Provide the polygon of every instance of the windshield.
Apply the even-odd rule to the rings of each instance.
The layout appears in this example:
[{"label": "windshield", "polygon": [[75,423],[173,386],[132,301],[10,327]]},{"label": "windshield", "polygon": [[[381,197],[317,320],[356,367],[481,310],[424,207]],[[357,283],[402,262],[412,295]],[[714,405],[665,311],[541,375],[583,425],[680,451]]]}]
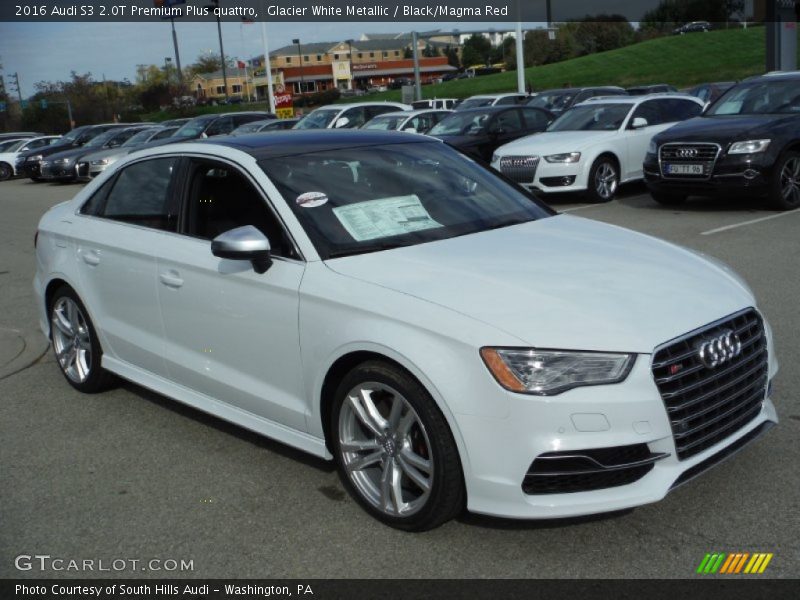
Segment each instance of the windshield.
[{"label": "windshield", "polygon": [[460,112],[451,113],[431,129],[428,134],[433,136],[460,135],[478,134],[485,126],[490,117],[491,113],[482,111],[476,111]]},{"label": "windshield", "polygon": [[5,152],[15,152],[17,151],[30,140],[26,139],[25,140],[11,141],[4,144],[0,142],[0,151]]},{"label": "windshield", "polygon": [[547,131],[610,131],[619,129],[633,106],[631,103],[594,104],[584,105],[571,108],[564,113],[551,124]]},{"label": "windshield", "polygon": [[406,116],[380,116],[374,118],[362,127],[363,129],[386,130],[398,130],[408,117]]},{"label": "windshield", "polygon": [[199,138],[213,118],[201,118],[199,119],[193,119],[182,126],[174,133],[172,137],[179,138]]},{"label": "windshield", "polygon": [[451,148],[437,142],[422,142],[339,149],[291,156],[271,157],[258,163],[278,189],[303,226],[323,259],[433,241],[536,220],[552,214],[528,195],[507,183],[490,169],[480,167]]},{"label": "windshield", "polygon": [[263,124],[263,121],[256,121],[239,126],[233,133],[238,134],[251,132],[255,132],[259,131]]},{"label": "windshield", "polygon": [[140,131],[131,137],[120,146],[125,147],[129,147],[139,145],[149,141],[149,140],[156,130],[155,128],[151,128]]},{"label": "windshield", "polygon": [[781,81],[762,81],[749,84],[741,84],[731,89],[709,108],[705,116],[744,115],[773,114],[795,114],[800,113],[800,88],[796,80],[783,80]]},{"label": "windshield", "polygon": [[320,129],[327,128],[329,124],[333,121],[340,112],[340,109],[317,109],[299,120],[294,127],[296,129]]},{"label": "windshield", "polygon": [[105,132],[98,135],[89,141],[85,146],[88,148],[101,147],[112,138],[120,132],[114,130],[110,130]]},{"label": "windshield", "polygon": [[475,98],[471,98],[464,101],[458,106],[459,110],[469,108],[475,108],[487,106],[491,106],[495,99],[491,97],[477,97]]},{"label": "windshield", "polygon": [[88,129],[87,125],[82,127],[79,127],[72,130],[65,134],[62,138],[63,139],[71,142],[77,140],[82,133]]},{"label": "windshield", "polygon": [[172,127],[167,127],[160,130],[153,135],[152,136],[151,141],[163,139],[171,137],[178,131],[179,127],[177,125]]},{"label": "windshield", "polygon": [[529,106],[545,109],[554,112],[559,112],[564,110],[568,107],[574,96],[573,93],[556,92],[552,93],[542,93],[526,104]]}]

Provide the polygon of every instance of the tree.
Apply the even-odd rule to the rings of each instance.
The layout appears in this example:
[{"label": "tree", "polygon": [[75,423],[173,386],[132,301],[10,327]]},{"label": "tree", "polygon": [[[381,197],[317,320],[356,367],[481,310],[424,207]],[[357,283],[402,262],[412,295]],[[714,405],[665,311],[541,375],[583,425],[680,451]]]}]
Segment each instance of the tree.
[{"label": "tree", "polygon": [[429,43],[427,43],[424,48],[422,54],[425,57],[434,57],[439,56],[439,49]]},{"label": "tree", "polygon": [[458,50],[448,45],[445,49],[444,54],[447,58],[449,65],[458,69],[462,66],[459,57]]},{"label": "tree", "polygon": [[[194,63],[187,68],[187,72],[190,78],[197,74],[213,73],[222,70],[222,62],[219,54],[208,52],[198,56]],[[226,68],[233,68],[233,61],[230,57],[226,57]]]},{"label": "tree", "polygon": [[491,55],[491,64],[504,63],[507,69],[513,68],[516,64],[516,56],[515,52],[516,40],[512,37],[506,37],[501,44],[493,48]]},{"label": "tree", "polygon": [[413,58],[413,53],[412,49],[408,46],[407,45],[404,49],[404,56],[403,54],[404,59],[409,59]]},{"label": "tree", "polygon": [[479,34],[472,34],[464,44],[461,59],[464,66],[469,67],[475,65],[485,65],[489,63],[491,56],[492,45],[489,39]]}]

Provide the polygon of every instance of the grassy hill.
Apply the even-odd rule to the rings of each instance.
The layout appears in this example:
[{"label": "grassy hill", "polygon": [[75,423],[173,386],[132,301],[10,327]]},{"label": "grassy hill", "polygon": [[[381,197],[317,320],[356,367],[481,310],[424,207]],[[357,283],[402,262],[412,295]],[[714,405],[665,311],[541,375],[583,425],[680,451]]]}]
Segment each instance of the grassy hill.
[{"label": "grassy hill", "polygon": [[[765,27],[751,27],[747,30],[734,29],[659,38],[611,51],[526,69],[526,79],[537,91],[559,87],[566,83],[574,86],[597,85],[618,85],[623,87],[651,83],[668,83],[680,88],[703,82],[734,80],[765,72]],[[441,97],[464,98],[475,94],[501,92],[516,90],[516,71],[422,87],[424,98]],[[185,112],[186,116],[211,112],[222,112],[234,110],[268,110],[265,103],[197,108]],[[358,100],[401,100],[401,91],[393,90],[357,98],[340,100],[342,102]],[[148,120],[163,120],[176,115],[170,111],[160,111],[144,117]]]},{"label": "grassy hill", "polygon": [[[738,80],[751,75],[763,73],[765,69],[765,27],[751,27],[746,30],[734,29],[659,38],[611,51],[590,55],[561,62],[526,69],[526,79],[537,91],[559,87],[566,83],[575,86],[598,85],[618,85],[623,87],[651,83],[668,83],[680,88],[703,82],[713,81]],[[516,70],[467,80],[459,80],[423,87],[423,97],[451,97],[462,98],[477,94],[516,90]],[[368,97],[389,100],[400,100],[400,91],[389,91]]]}]

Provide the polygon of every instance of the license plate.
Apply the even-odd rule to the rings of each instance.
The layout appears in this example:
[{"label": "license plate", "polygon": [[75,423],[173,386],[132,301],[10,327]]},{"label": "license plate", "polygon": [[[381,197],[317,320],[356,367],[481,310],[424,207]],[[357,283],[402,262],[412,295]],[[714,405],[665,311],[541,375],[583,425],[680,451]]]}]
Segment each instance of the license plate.
[{"label": "license plate", "polygon": [[704,175],[704,168],[702,164],[666,164],[666,173],[674,175]]}]

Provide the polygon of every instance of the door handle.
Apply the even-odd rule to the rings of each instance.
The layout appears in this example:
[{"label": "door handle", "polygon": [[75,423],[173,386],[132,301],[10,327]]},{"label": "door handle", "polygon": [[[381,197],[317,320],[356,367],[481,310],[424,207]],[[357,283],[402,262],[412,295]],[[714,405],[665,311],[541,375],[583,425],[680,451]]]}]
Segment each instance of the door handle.
[{"label": "door handle", "polygon": [[91,266],[95,266],[99,265],[100,261],[100,257],[96,250],[90,250],[88,251],[82,252],[82,256],[83,260],[86,264]]},{"label": "door handle", "polygon": [[160,273],[160,279],[163,284],[169,287],[176,288],[180,288],[184,283],[183,279],[179,277],[178,273],[174,272]]}]

